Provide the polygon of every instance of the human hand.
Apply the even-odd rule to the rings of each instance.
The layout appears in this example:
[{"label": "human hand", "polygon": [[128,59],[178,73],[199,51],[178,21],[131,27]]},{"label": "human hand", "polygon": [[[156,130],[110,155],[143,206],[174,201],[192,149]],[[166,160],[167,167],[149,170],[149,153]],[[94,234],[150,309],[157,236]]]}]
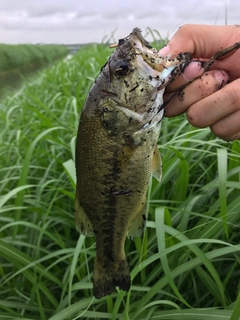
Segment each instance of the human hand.
[{"label": "human hand", "polygon": [[[240,50],[237,50],[213,64],[209,71],[205,72],[199,62],[191,62],[182,75],[181,75],[171,84],[166,89],[164,96],[164,101],[168,100],[179,87],[200,76],[201,77],[191,82],[184,90],[184,95],[181,94],[181,99],[177,94],[169,103],[165,108],[165,116],[170,117],[178,115],[186,112],[188,120],[192,125],[202,128],[209,126],[214,133],[219,137],[227,141],[231,140],[240,139]],[[201,60],[209,59],[217,52],[232,45],[236,42],[240,41],[240,26],[218,26],[196,25],[183,25],[176,33],[170,41],[167,46],[160,50],[160,54],[175,57],[181,52],[191,52],[194,58]]]}]

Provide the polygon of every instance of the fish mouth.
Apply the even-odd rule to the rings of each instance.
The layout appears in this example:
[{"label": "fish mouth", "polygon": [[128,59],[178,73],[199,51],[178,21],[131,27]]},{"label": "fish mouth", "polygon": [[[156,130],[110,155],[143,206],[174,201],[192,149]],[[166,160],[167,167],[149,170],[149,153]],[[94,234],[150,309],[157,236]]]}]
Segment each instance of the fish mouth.
[{"label": "fish mouth", "polygon": [[129,40],[134,51],[136,55],[136,59],[137,67],[141,70],[142,70],[143,75],[154,78],[158,79],[161,78],[161,74],[162,72],[165,68],[164,64],[159,59],[159,57],[156,49],[152,48],[150,44],[142,37],[141,30],[137,28],[135,28],[132,32],[129,37]]},{"label": "fish mouth", "polygon": [[140,28],[134,28],[132,32],[125,39],[120,39],[118,43],[111,46],[112,48],[117,47],[118,54],[118,58],[112,63],[113,67],[112,69],[115,75],[120,77],[129,75],[133,70],[138,70],[139,76],[151,83],[152,86],[157,87],[164,88],[175,74],[172,74],[173,70],[178,66],[185,60],[185,56],[179,57],[179,56],[174,59],[171,59],[167,56],[163,56],[159,55],[157,50],[150,45],[143,37]]},{"label": "fish mouth", "polygon": [[[149,44],[143,37],[139,28],[135,28],[132,32],[127,38],[130,42],[133,49],[137,57],[137,67],[142,70],[142,74],[144,74],[151,78],[159,80],[160,78],[162,83],[161,88],[165,87],[173,76],[175,79],[174,69],[182,64],[184,70],[184,61],[186,61],[186,65],[188,64],[191,57],[188,53],[180,54],[175,59],[171,59],[167,56],[163,56],[159,55],[158,51]],[[156,83],[154,80],[154,86]],[[178,70],[178,74],[180,73]]]}]

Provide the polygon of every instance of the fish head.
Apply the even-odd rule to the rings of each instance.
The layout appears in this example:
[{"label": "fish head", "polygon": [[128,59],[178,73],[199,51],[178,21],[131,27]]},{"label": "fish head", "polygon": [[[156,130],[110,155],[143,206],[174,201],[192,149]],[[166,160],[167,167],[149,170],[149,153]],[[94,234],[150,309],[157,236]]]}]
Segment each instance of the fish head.
[{"label": "fish head", "polygon": [[116,49],[108,61],[105,69],[108,74],[108,90],[113,93],[112,99],[123,107],[127,108],[141,114],[149,110],[157,112],[157,108],[163,103],[162,97],[166,86],[172,81],[191,60],[191,54],[180,54],[176,59],[169,59],[169,57],[160,56],[157,50],[151,47],[151,46],[143,37],[139,28],[135,28],[129,36],[123,39],[120,39],[116,48]]}]

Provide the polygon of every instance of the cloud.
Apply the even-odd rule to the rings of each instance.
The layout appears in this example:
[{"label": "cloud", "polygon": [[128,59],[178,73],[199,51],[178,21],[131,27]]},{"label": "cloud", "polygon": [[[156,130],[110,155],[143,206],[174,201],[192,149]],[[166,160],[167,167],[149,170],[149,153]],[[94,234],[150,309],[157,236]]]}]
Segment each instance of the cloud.
[{"label": "cloud", "polygon": [[27,8],[26,10],[28,14],[29,17],[34,17],[38,18],[56,16],[54,15],[68,13],[68,10],[63,6],[50,5],[50,6],[43,7],[45,6],[40,7],[32,6]]},{"label": "cloud", "polygon": [[29,0],[0,0],[0,26],[1,42],[55,42],[59,43],[63,42],[67,43],[78,42],[98,42],[102,40],[104,36],[109,36],[116,29],[114,37],[117,39],[129,34],[134,27],[139,26],[144,32],[148,26],[153,29],[157,29],[163,37],[169,36],[181,25],[185,23],[193,23],[224,24],[225,14],[225,1],[227,10],[228,22],[233,24],[239,21],[238,15],[240,8],[240,3],[233,0],[187,0],[183,2],[176,0],[161,1],[157,0],[138,0],[138,2],[131,0],[110,0],[106,1],[92,0],[85,0],[83,6],[82,1],[72,0],[43,0],[39,1]]}]

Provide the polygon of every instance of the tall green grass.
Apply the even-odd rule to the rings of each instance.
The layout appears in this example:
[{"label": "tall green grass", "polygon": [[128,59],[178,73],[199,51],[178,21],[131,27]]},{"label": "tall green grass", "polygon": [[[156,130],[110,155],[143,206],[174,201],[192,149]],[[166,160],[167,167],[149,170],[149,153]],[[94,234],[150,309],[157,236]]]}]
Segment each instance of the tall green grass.
[{"label": "tall green grass", "polygon": [[68,52],[67,47],[62,45],[42,45],[24,44],[14,45],[4,44],[0,44],[0,99],[6,95],[14,88],[15,90],[21,88],[22,81],[24,77],[33,77],[36,73],[36,71],[40,70],[65,56]]},{"label": "tall green grass", "polygon": [[68,51],[66,47],[62,45],[54,45],[52,44],[46,45],[20,44],[17,45],[13,44],[0,44],[0,75],[10,71],[16,70],[16,69],[20,70],[27,67],[28,68],[33,65],[40,64],[52,63],[55,59],[64,56]]},{"label": "tall green grass", "polygon": [[73,209],[75,185],[74,153],[76,133],[81,109],[91,86],[110,53],[110,49],[105,45],[83,47],[72,59],[57,64],[42,74],[40,81],[30,84],[19,94],[0,101],[0,196],[0,319],[34,319],[49,320],[82,319],[182,319],[215,320],[224,319],[237,320],[240,316],[239,278],[240,247],[239,240],[240,218],[240,141],[227,143],[215,138],[208,129],[197,129],[190,126],[184,116],[163,120],[159,144],[163,160],[163,180],[159,183],[152,178],[148,194],[148,221],[144,237],[126,241],[126,252],[131,268],[132,286],[129,293],[120,291],[99,300],[92,297],[92,275],[95,252],[95,238],[86,238],[75,230],[73,218]]}]

